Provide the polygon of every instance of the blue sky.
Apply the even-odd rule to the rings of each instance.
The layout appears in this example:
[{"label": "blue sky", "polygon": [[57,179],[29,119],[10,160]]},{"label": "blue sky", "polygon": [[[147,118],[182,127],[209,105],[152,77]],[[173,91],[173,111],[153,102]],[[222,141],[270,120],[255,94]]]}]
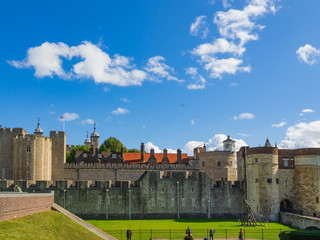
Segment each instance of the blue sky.
[{"label": "blue sky", "polygon": [[181,148],[189,153],[193,147],[206,143],[210,150],[221,146],[221,142],[228,134],[238,141],[237,145],[257,146],[264,143],[266,137],[283,148],[320,147],[319,83],[320,37],[319,21],[320,4],[318,0],[301,1],[297,0],[257,0],[237,1],[225,0],[151,1],[129,1],[56,1],[48,3],[41,1],[4,1],[0,10],[1,30],[0,47],[0,64],[1,76],[0,103],[2,107],[0,123],[3,127],[23,127],[30,133],[34,132],[38,114],[41,118],[41,126],[47,136],[50,130],[62,130],[61,116],[65,115],[67,139],[68,144],[82,144],[86,137],[86,131],[92,132],[92,122],[95,121],[102,140],[114,135],[130,148],[139,148],[141,142],[149,143],[147,147],[176,149]]}]

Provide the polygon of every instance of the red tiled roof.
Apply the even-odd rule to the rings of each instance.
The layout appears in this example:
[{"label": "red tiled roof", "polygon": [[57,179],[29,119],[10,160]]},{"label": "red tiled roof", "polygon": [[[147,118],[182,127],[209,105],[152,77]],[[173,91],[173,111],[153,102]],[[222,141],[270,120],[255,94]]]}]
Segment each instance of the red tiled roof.
[{"label": "red tiled roof", "polygon": [[[123,153],[124,162],[129,163],[141,163],[141,153]],[[167,156],[169,160],[170,163],[175,163],[177,160],[177,154],[172,153],[168,153]],[[158,163],[162,163],[161,162],[163,158],[163,153],[155,153],[154,155],[157,160]],[[188,161],[188,157],[186,153],[182,153],[181,155],[182,161]],[[145,153],[145,162],[148,162],[148,160],[150,157],[150,153]]]}]

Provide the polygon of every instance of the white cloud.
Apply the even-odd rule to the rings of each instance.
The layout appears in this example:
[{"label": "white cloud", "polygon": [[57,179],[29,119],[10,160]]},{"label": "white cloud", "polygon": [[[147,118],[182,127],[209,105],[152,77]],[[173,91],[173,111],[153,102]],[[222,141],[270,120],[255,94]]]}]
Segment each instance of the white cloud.
[{"label": "white cloud", "polygon": [[145,145],[145,151],[148,153],[150,153],[151,148],[153,148],[155,153],[161,153],[162,151],[159,147],[155,145],[151,142],[147,142]]},{"label": "white cloud", "polygon": [[285,126],[287,123],[284,121],[281,122],[277,124],[272,124],[272,128],[273,127],[279,128]]},{"label": "white cloud", "polygon": [[244,137],[248,137],[250,135],[243,133],[238,133],[238,135]]},{"label": "white cloud", "polygon": [[222,3],[224,8],[228,8],[231,7],[231,3],[230,5],[229,1],[233,2],[233,0],[222,0]]},{"label": "white cloud", "polygon": [[193,76],[197,75],[197,68],[191,67],[187,68],[186,69],[186,74]]},{"label": "white cloud", "polygon": [[160,81],[158,80],[163,79],[171,80],[179,82],[183,82],[183,80],[180,80],[176,77],[172,75],[168,72],[174,72],[174,69],[164,63],[165,59],[164,57],[160,56],[154,56],[156,57],[149,58],[145,70],[151,74],[152,74],[151,80],[152,79],[156,81]]},{"label": "white cloud", "polygon": [[251,120],[255,118],[255,117],[256,116],[251,113],[241,113],[240,115],[236,116],[233,117],[234,120],[243,119],[249,119]]},{"label": "white cloud", "polygon": [[303,109],[302,112],[305,113],[313,113],[315,111],[311,109]]},{"label": "white cloud", "polygon": [[312,113],[315,111],[311,109],[303,109],[299,115],[302,116],[304,116],[304,113]]},{"label": "white cloud", "polygon": [[199,76],[196,82],[196,83],[191,84],[187,85],[187,88],[190,90],[195,90],[204,89],[206,86],[207,81],[200,75]]},{"label": "white cloud", "polygon": [[195,123],[195,121],[193,120],[191,120],[191,125],[194,125]]},{"label": "white cloud", "polygon": [[[157,146],[153,144],[153,143],[149,141],[149,143],[148,141],[145,145],[145,151],[148,153],[150,153],[151,148],[153,148],[155,153],[163,153],[163,150],[162,150]],[[167,152],[170,153],[177,153],[177,150],[172,149],[168,148],[167,147]]]},{"label": "white cloud", "polygon": [[235,58],[221,59],[209,58],[205,61],[206,63],[204,68],[212,73],[210,73],[210,76],[214,78],[222,78],[222,74],[235,74],[238,72],[251,72],[251,67],[249,66],[243,67],[239,65],[241,65],[243,61]]},{"label": "white cloud", "polygon": [[207,25],[206,22],[206,18],[208,17],[201,15],[203,16],[196,17],[194,21],[191,25],[190,28],[190,32],[193,36],[197,36],[201,35],[201,38],[206,38],[208,34],[209,30]]},{"label": "white cloud", "polygon": [[88,119],[81,121],[81,123],[82,125],[91,124],[91,125],[94,124],[94,120],[90,119]]},{"label": "white cloud", "polygon": [[[257,20],[268,13],[275,13],[276,9],[274,4],[274,0],[248,0],[248,4],[240,10],[232,8],[225,11],[218,11],[214,16],[214,22],[218,27],[220,37],[211,43],[207,43],[201,44],[194,49],[193,48],[192,54],[200,57],[199,62],[204,65],[204,69],[210,72],[210,77],[215,78],[219,78],[221,79],[224,74],[235,74],[241,72],[251,72],[251,67],[248,65],[243,66],[243,61],[241,58],[243,54],[246,50],[245,46],[248,41],[258,40],[258,35],[255,30],[261,30],[265,27],[258,24]],[[225,8],[230,7],[230,1],[224,0],[223,4]],[[219,56],[226,54],[230,56]]]},{"label": "white cloud", "polygon": [[309,44],[304,45],[306,46],[301,46],[296,52],[296,53],[298,56],[299,60],[304,62],[310,65],[312,65],[317,62],[319,61],[320,57],[320,50],[317,49]]},{"label": "white cloud", "polygon": [[[216,134],[210,139],[206,142],[200,141],[190,141],[185,144],[184,151],[189,155],[193,155],[193,149],[197,147],[203,147],[204,144],[206,144],[207,151],[222,150],[223,148],[223,141],[227,139],[227,136],[224,134]],[[244,140],[240,139],[232,139],[236,141],[235,144],[236,151],[237,151],[243,146],[247,146],[247,145]]]},{"label": "white cloud", "polygon": [[129,99],[125,98],[121,98],[121,101],[126,102],[131,102]]},{"label": "white cloud", "polygon": [[118,107],[117,109],[112,111],[111,113],[114,115],[122,115],[130,113],[131,112],[127,109]]},{"label": "white cloud", "polygon": [[71,121],[75,120],[79,118],[79,114],[75,113],[71,113],[67,112],[62,115],[63,117],[64,118],[59,118],[60,121]]},{"label": "white cloud", "polygon": [[[7,62],[17,68],[24,68],[33,67],[35,70],[35,76],[40,78],[45,77],[52,77],[55,75],[63,79],[81,78],[88,79],[93,79],[97,83],[102,83],[120,86],[130,86],[134,85],[139,86],[148,78],[148,74],[142,70],[136,69],[134,65],[130,65],[130,59],[126,57],[116,54],[113,58],[96,45],[86,41],[83,41],[80,45],[70,47],[64,43],[52,43],[46,42],[39,46],[29,48],[25,59],[21,61],[9,61]],[[81,60],[74,64],[68,73],[63,68],[63,59],[72,60],[70,59],[77,58]]]},{"label": "white cloud", "polygon": [[310,122],[302,122],[295,125],[289,127],[286,132],[285,140],[281,141],[280,145],[279,143],[279,148],[287,148],[294,149],[292,148],[314,147],[320,147],[320,121],[314,121]]}]

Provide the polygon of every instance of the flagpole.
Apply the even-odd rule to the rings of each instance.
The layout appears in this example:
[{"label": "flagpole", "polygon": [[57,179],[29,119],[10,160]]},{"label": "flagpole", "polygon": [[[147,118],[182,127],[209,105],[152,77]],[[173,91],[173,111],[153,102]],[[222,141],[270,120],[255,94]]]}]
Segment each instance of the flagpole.
[{"label": "flagpole", "polygon": [[63,118],[63,132],[65,132],[65,118]]}]

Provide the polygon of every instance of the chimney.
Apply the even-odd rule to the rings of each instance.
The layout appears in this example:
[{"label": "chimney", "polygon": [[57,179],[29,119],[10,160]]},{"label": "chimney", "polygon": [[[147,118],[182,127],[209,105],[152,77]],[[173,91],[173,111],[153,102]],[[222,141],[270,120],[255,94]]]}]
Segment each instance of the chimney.
[{"label": "chimney", "polygon": [[141,143],[141,162],[145,162],[145,147],[144,143]]},{"label": "chimney", "polygon": [[182,161],[181,150],[182,149],[178,149],[177,152],[177,162],[180,163]]},{"label": "chimney", "polygon": [[164,148],[163,153],[163,157],[166,158],[167,158],[167,150],[168,149]]},{"label": "chimney", "polygon": [[121,145],[121,157],[123,160],[123,145]]},{"label": "chimney", "polygon": [[151,148],[150,151],[150,157],[154,157],[154,148]]}]

